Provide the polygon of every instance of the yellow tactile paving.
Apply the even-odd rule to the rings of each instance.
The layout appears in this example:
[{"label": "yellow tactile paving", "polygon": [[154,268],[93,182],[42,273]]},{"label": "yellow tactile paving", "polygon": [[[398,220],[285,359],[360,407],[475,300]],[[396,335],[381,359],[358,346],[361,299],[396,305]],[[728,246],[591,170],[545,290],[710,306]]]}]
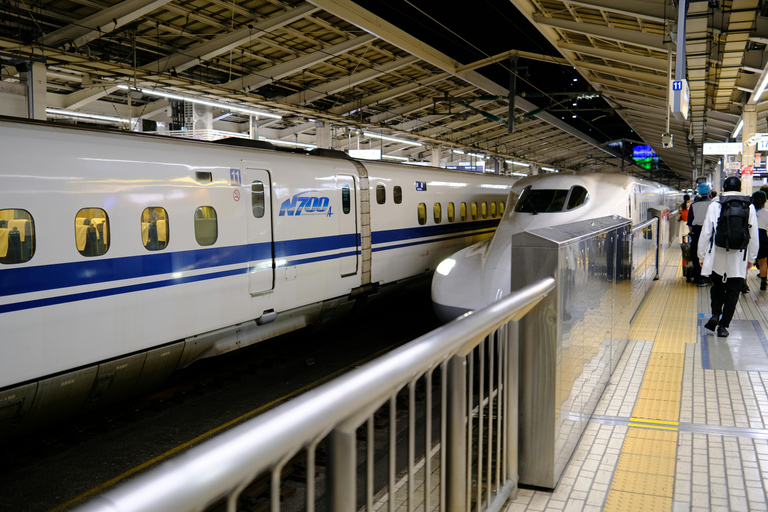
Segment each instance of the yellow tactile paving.
[{"label": "yellow tactile paving", "polygon": [[612,490],[666,497],[672,498],[673,494],[674,477],[622,471],[615,471]]},{"label": "yellow tactile paving", "polygon": [[672,401],[658,400],[647,400],[637,399],[633,412],[633,416],[640,418],[651,418],[668,421],[676,421],[679,417],[679,409],[680,405],[679,400]]},{"label": "yellow tactile paving", "polygon": [[653,453],[666,457],[676,457],[677,441],[660,441],[652,439],[637,438],[633,438],[625,439],[624,444],[622,448],[622,452],[641,455]]},{"label": "yellow tactile paving", "polygon": [[625,437],[625,443],[627,439],[647,439],[662,442],[677,442],[677,434],[673,432],[656,431],[637,429],[629,429]]},{"label": "yellow tactile paving", "polygon": [[616,470],[667,476],[674,476],[675,464],[675,457],[665,457],[625,453],[622,450],[617,466]]},{"label": "yellow tactile paving", "polygon": [[[636,340],[653,340],[654,344],[632,414],[618,463],[604,507],[606,511],[671,510],[678,435],[677,431],[679,419],[685,344],[696,342],[697,322],[697,289],[685,283],[679,267],[671,278],[658,280],[636,317],[630,330],[630,338]],[[664,276],[672,276],[671,272],[664,272]]]},{"label": "yellow tactile paving", "polygon": [[604,509],[606,511],[642,512],[664,510],[670,510],[672,505],[672,498],[617,491],[618,490],[611,490],[608,495]]}]

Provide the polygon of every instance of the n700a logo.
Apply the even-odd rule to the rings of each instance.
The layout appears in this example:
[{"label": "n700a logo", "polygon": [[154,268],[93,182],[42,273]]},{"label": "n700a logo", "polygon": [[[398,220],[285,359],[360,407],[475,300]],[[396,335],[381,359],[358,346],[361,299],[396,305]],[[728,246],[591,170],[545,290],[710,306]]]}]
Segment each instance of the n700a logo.
[{"label": "n700a logo", "polygon": [[322,193],[318,191],[307,191],[296,194],[290,199],[283,202],[281,206],[279,216],[322,215],[332,216],[332,214],[329,197],[316,195]]}]

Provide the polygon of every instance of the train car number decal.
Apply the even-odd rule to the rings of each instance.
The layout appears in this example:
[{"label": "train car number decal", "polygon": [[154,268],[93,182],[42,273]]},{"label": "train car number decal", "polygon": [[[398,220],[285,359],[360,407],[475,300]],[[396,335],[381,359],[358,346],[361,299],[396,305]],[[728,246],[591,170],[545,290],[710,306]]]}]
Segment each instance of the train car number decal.
[{"label": "train car number decal", "polygon": [[332,214],[329,197],[318,195],[323,192],[317,191],[305,191],[295,195],[290,199],[283,202],[281,206],[279,216],[322,215],[326,215],[330,217]]},{"label": "train car number decal", "polygon": [[[233,186],[240,186],[241,184],[241,176],[240,169],[230,168],[230,185]],[[236,199],[237,200],[240,198]]]}]

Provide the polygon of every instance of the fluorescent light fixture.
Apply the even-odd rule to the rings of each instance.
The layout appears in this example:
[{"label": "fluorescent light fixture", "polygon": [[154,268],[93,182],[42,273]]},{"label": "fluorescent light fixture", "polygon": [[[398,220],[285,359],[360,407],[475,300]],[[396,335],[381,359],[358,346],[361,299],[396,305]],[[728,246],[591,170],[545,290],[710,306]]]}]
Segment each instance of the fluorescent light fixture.
[{"label": "fluorescent light fixture", "polygon": [[512,172],[508,173],[514,176],[519,176],[523,177],[528,176],[528,175],[524,173],[514,172]]},{"label": "fluorescent light fixture", "polygon": [[541,167],[542,170],[552,172],[559,172],[556,169],[548,167]]},{"label": "fluorescent light fixture", "polygon": [[310,149],[314,149],[318,146],[311,144],[301,143],[269,138],[260,137],[259,140],[265,141],[274,144],[292,146],[297,147],[301,147]]},{"label": "fluorescent light fixture", "polygon": [[473,156],[481,158],[486,158],[485,155],[482,154],[469,152],[467,155]]},{"label": "fluorescent light fixture", "polygon": [[451,151],[454,153],[459,154],[464,154],[466,153],[462,150],[459,150],[455,149]]},{"label": "fluorescent light fixture", "polygon": [[143,94],[191,102],[234,111],[241,112],[253,115],[277,119],[281,119],[282,116],[275,114],[255,110],[247,107],[225,103],[206,100],[199,98],[180,95],[163,91],[130,87],[123,85],[116,86],[122,89],[139,91]]},{"label": "fluorescent light fixture", "polygon": [[422,143],[393,137],[385,136],[378,134],[370,132],[364,132],[363,135],[369,137],[377,138],[385,140],[394,142],[398,142],[418,146],[422,146]]},{"label": "fluorescent light fixture", "polygon": [[129,123],[130,119],[124,118],[84,113],[65,110],[50,108],[46,108],[46,113],[49,114],[64,116],[97,120],[120,123]]},{"label": "fluorescent light fixture", "polygon": [[768,72],[764,72],[758,87],[754,94],[755,94],[755,98],[754,102],[758,102],[761,96],[765,90],[768,83]]},{"label": "fluorescent light fixture", "polygon": [[743,119],[741,119],[736,127],[733,132],[731,136],[732,138],[736,138],[738,136],[742,129],[744,124]]},{"label": "fluorescent light fixture", "polygon": [[505,162],[510,164],[515,165],[527,167],[530,167],[530,164],[516,161],[509,160],[505,160]]},{"label": "fluorescent light fixture", "polygon": [[382,154],[382,158],[395,159],[393,160],[408,161],[409,159],[410,158],[392,155],[384,154],[383,156]]}]

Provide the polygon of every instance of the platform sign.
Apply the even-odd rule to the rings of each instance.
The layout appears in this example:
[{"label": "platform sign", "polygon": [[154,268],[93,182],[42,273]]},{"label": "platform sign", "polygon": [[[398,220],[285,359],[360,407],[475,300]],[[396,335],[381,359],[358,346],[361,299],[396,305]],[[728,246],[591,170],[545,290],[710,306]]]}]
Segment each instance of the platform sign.
[{"label": "platform sign", "polygon": [[741,172],[741,176],[752,176],[753,174],[753,166],[751,165],[747,165],[743,167]]},{"label": "platform sign", "polygon": [[684,80],[671,80],[669,92],[671,96],[670,100],[671,106],[671,110],[677,120],[688,119],[690,96],[690,92],[687,80],[683,79]]},{"label": "platform sign", "polygon": [[732,155],[741,154],[744,145],[740,142],[736,142],[732,143],[703,143],[703,155]]}]

